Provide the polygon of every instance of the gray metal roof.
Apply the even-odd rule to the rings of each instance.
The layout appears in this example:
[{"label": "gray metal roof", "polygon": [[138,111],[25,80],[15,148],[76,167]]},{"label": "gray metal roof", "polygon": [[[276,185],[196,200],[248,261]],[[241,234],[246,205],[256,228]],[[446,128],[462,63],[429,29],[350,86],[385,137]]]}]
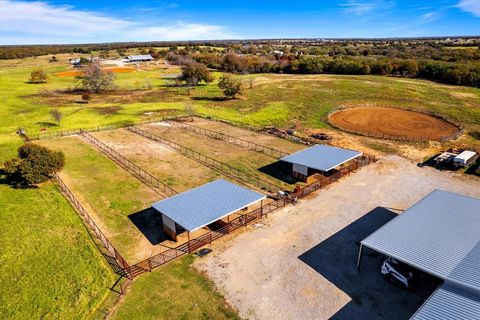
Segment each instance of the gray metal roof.
[{"label": "gray metal roof", "polygon": [[311,147],[289,155],[282,158],[280,160],[305,166],[311,168],[326,172],[344,163],[362,155],[362,153],[357,151],[335,147],[324,145],[315,145]]},{"label": "gray metal roof", "polygon": [[242,187],[222,179],[220,179],[201,186],[157,202],[152,205],[153,208],[170,218],[185,229],[189,231],[194,231],[255,203],[266,198],[266,196]]},{"label": "gray metal roof", "polygon": [[480,293],[480,199],[465,196],[441,190],[435,190],[403,213],[389,222],[362,241],[362,245],[394,258],[456,285]]},{"label": "gray metal roof", "polygon": [[410,319],[415,320],[476,320],[480,319],[480,296],[467,291],[462,290],[447,283],[439,287]]},{"label": "gray metal roof", "polygon": [[131,55],[127,57],[130,60],[153,60],[154,58],[149,54],[145,55]]}]

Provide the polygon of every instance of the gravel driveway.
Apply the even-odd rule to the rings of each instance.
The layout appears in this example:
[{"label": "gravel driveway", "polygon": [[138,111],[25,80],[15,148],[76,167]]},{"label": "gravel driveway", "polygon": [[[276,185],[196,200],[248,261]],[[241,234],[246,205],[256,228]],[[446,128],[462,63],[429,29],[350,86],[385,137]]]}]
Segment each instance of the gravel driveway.
[{"label": "gravel driveway", "polygon": [[206,272],[231,305],[237,308],[242,317],[253,319],[408,319],[430,294],[439,283],[432,279],[413,291],[406,291],[382,279],[379,272],[382,257],[375,254],[364,254],[361,273],[356,271],[356,261],[359,241],[399,213],[413,204],[436,188],[452,191],[480,198],[480,179],[456,173],[438,171],[432,168],[421,168],[402,158],[390,156],[366,167],[319,192],[310,198],[274,213],[266,219],[264,225],[257,225],[212,246],[213,253],[196,261],[196,267]]}]

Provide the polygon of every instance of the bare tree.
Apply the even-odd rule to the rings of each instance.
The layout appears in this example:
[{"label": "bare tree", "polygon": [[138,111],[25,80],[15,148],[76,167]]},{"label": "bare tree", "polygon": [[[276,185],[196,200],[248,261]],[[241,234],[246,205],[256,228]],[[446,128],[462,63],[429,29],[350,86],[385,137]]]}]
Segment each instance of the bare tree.
[{"label": "bare tree", "polygon": [[48,78],[48,77],[44,70],[40,68],[33,70],[31,73],[29,80],[30,83],[43,83],[47,82]]},{"label": "bare tree", "polygon": [[84,89],[94,93],[99,93],[99,92],[112,89],[114,86],[114,76],[112,72],[106,71],[102,69],[99,62],[94,62],[84,68],[82,75],[79,77],[81,81],[82,85]]},{"label": "bare tree", "polygon": [[60,124],[60,123],[63,118],[63,114],[60,110],[56,109],[54,109],[50,111],[50,113],[52,117],[57,123],[59,126]]}]

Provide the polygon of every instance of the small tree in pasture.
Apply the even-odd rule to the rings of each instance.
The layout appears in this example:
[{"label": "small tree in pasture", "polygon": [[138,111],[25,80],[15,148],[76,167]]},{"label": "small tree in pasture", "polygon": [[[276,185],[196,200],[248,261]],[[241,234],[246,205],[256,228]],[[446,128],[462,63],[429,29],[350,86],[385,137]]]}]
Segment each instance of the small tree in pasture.
[{"label": "small tree in pasture", "polygon": [[57,125],[60,125],[60,123],[63,118],[63,114],[60,110],[56,109],[54,109],[50,111],[50,113],[52,117],[57,123]]},{"label": "small tree in pasture", "polygon": [[237,78],[232,77],[232,76],[227,74],[223,74],[220,79],[218,85],[218,86],[222,91],[226,97],[233,99],[235,99],[236,95],[240,93],[241,91],[241,81]]},{"label": "small tree in pasture", "polygon": [[78,78],[80,78],[83,89],[87,90],[91,92],[96,93],[107,90],[111,90],[114,86],[114,76],[112,72],[107,71],[103,70],[98,62],[94,62],[89,65],[84,69],[82,75]]},{"label": "small tree in pasture", "polygon": [[91,94],[89,92],[85,92],[83,93],[82,93],[81,97],[84,102],[84,103],[88,103],[89,101],[90,99],[91,101]]},{"label": "small tree in pasture", "polygon": [[184,81],[189,85],[194,86],[198,85],[199,82],[204,81],[205,83],[209,83],[213,81],[213,78],[206,66],[203,64],[191,61],[182,66],[182,73],[179,77],[179,80]]},{"label": "small tree in pasture", "polygon": [[30,83],[43,83],[47,82],[48,78],[47,74],[45,73],[43,69],[40,68],[33,70],[31,73],[29,80]]},{"label": "small tree in pasture", "polygon": [[36,144],[28,143],[18,148],[18,158],[6,161],[4,164],[4,170],[9,183],[17,187],[30,187],[47,180],[51,177],[52,174],[62,169],[65,163],[64,153],[53,151],[45,147]]}]

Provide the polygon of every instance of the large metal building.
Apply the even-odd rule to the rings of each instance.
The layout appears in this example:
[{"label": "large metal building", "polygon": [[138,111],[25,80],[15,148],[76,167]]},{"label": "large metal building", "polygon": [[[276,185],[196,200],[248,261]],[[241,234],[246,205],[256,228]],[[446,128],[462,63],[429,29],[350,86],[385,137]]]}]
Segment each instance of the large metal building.
[{"label": "large metal building", "polygon": [[404,212],[361,241],[357,266],[360,267],[363,247],[367,247],[441,279],[445,282],[426,302],[412,318],[417,319],[480,319],[480,199],[465,196],[441,190],[435,190]]}]

